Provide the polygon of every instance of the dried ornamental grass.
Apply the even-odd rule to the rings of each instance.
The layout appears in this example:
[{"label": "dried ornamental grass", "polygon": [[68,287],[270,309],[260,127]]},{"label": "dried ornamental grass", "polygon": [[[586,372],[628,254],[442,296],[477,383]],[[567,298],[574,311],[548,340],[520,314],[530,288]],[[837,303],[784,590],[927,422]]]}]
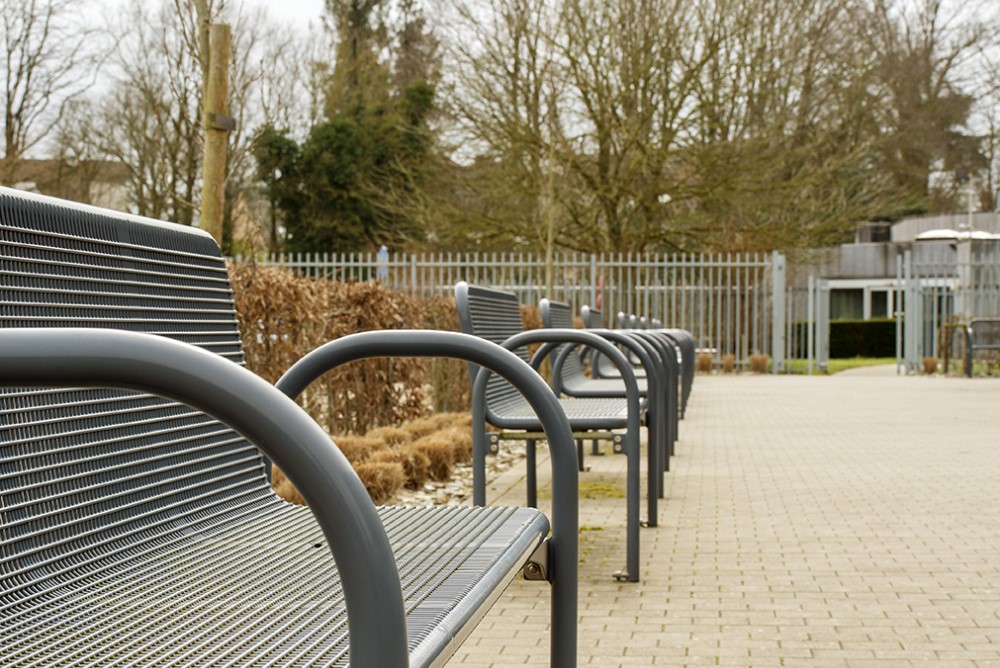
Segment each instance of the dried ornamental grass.
[{"label": "dried ornamental grass", "polygon": [[400,427],[392,426],[384,426],[372,430],[367,433],[367,436],[377,439],[392,447],[395,447],[412,441],[412,435],[407,430]]},{"label": "dried ornamental grass", "polygon": [[404,486],[406,479],[402,464],[392,462],[367,462],[356,466],[355,468],[359,477],[375,504],[384,504],[392,500],[393,496]]},{"label": "dried ornamental grass", "polygon": [[714,358],[712,354],[708,353],[701,353],[697,355],[696,364],[696,371],[700,373],[707,373],[711,372],[714,365]]},{"label": "dried ornamental grass", "polygon": [[768,355],[762,354],[758,354],[749,356],[749,368],[752,372],[761,374],[766,373],[770,359]]},{"label": "dried ornamental grass", "polygon": [[423,437],[409,446],[410,450],[424,454],[429,459],[430,465],[429,474],[432,481],[445,481],[450,477],[452,468],[455,463],[455,450],[451,442],[445,437],[436,434]]},{"label": "dried ornamental grass", "polygon": [[345,435],[337,436],[334,441],[340,450],[352,465],[362,463],[369,460],[373,454],[382,450],[386,447],[385,441],[370,434],[365,436]]},{"label": "dried ornamental grass", "polygon": [[300,505],[306,505],[304,499],[300,493],[283,472],[276,466],[272,466],[272,487],[277,495],[286,501]]},{"label": "dried ornamental grass", "polygon": [[[367,476],[383,475],[382,469],[363,466],[369,464],[397,464],[403,471],[403,486],[417,490],[429,481],[445,481],[450,477],[454,464],[471,462],[471,415],[467,413],[449,413],[430,417],[396,427],[383,427],[375,429],[363,436],[349,435],[335,436],[334,441],[369,489],[381,495],[385,487],[384,482],[365,482]],[[273,469],[273,487],[280,497],[295,503],[304,503],[301,496],[276,465]]]},{"label": "dried ornamental grass", "polygon": [[442,432],[441,436],[449,440],[452,446],[453,453],[456,463],[468,463],[472,461],[472,435],[471,428],[466,426],[455,426]]},{"label": "dried ornamental grass", "polygon": [[722,356],[722,373],[733,373],[735,369],[735,363],[736,357],[732,354],[727,354]]},{"label": "dried ornamental grass", "polygon": [[411,489],[417,489],[423,486],[431,477],[431,462],[428,456],[424,452],[408,447],[399,449],[383,450],[375,454],[370,461],[377,462],[395,462],[402,466],[406,479],[404,486]]},{"label": "dried ornamental grass", "polygon": [[922,365],[923,373],[929,375],[936,374],[938,367],[938,362],[937,358],[931,357],[922,357]]}]

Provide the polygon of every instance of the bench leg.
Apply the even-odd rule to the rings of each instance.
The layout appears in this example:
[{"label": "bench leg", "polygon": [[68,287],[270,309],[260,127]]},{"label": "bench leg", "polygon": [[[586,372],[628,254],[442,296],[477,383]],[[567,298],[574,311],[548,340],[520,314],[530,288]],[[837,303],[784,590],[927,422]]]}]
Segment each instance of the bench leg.
[{"label": "bench leg", "polygon": [[526,503],[528,507],[537,508],[537,482],[536,459],[536,439],[527,439],[526,444]]},{"label": "bench leg", "polygon": [[618,581],[639,582],[640,517],[641,478],[640,473],[640,449],[638,424],[625,435],[624,449],[627,459],[627,491],[626,495],[627,515],[626,542],[626,570],[615,572],[614,577]]}]

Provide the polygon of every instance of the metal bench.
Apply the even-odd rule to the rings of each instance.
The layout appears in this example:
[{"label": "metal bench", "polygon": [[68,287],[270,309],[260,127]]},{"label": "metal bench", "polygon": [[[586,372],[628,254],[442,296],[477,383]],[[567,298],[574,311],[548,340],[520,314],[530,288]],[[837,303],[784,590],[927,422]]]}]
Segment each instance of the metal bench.
[{"label": "metal bench", "polygon": [[[671,328],[664,329],[655,320],[650,330],[637,329],[644,319],[637,319],[620,312],[616,317],[620,327],[626,331],[649,331],[665,335],[669,341],[671,346],[677,349],[681,388],[679,404],[680,417],[684,417],[693,384],[697,357],[692,336],[687,330]],[[581,309],[581,314],[584,324],[584,328],[590,330],[607,328],[601,310],[584,305]],[[594,372],[600,377],[614,376],[618,373],[599,355],[592,362]],[[636,372],[641,376],[643,372]]]},{"label": "metal bench", "polygon": [[[627,396],[623,398],[564,398],[559,400],[577,439],[615,437],[608,431],[625,429],[621,447],[627,458],[626,489],[626,569],[614,572],[615,579],[635,582],[639,580],[640,476],[640,450],[639,431],[644,412],[636,381],[624,356],[615,346],[598,336],[581,330],[565,329],[523,331],[519,302],[513,293],[468,284],[463,281],[456,285],[456,300],[461,331],[486,339],[515,352],[525,361],[529,361],[526,346],[534,343],[543,344],[531,361],[534,367],[563,343],[585,344],[601,351],[621,372]],[[527,442],[527,461],[529,505],[534,505],[534,442],[538,437],[539,422],[533,412],[505,381],[489,373],[481,373],[474,366],[471,371],[472,382],[474,504],[485,504],[485,458],[489,449],[486,422],[503,430],[523,430],[519,437]],[[657,490],[651,489],[646,497],[651,497],[650,507],[655,510]]]},{"label": "metal bench", "polygon": [[675,328],[664,328],[661,322],[657,319],[648,319],[644,316],[639,318],[640,330],[653,332],[665,336],[672,346],[676,348],[679,368],[681,388],[679,407],[681,419],[686,414],[686,408],[690,395],[696,370],[696,351],[693,336],[686,330]]},{"label": "metal bench", "polygon": [[[664,351],[647,341],[628,332],[607,330],[590,330],[637,356],[645,376],[636,379],[641,397],[648,398],[646,404],[651,447],[647,450],[648,460],[647,471],[649,489],[656,489],[658,498],[664,497],[663,470],[668,470],[670,443],[675,437],[675,421],[670,420],[671,411],[676,412],[676,370],[664,360]],[[587,352],[579,346],[567,344],[553,358],[551,384],[555,393],[576,397],[620,398],[626,396],[625,385],[621,377],[595,378],[586,375],[584,361]],[[570,305],[542,298],[539,303],[539,309],[544,328],[573,329],[573,318]],[[656,506],[651,504],[649,525],[656,526]],[[592,452],[597,454],[596,441]]]},{"label": "metal bench", "polygon": [[[325,433],[287,396],[242,367],[242,350],[226,269],[214,240],[195,230],[0,188],[0,662],[4,665],[316,665],[397,666],[440,665],[450,656],[521,568],[528,577],[552,582],[552,665],[576,665],[577,476],[573,438],[551,390],[523,361],[491,344],[456,333],[394,331],[348,336],[310,355],[282,380],[287,393],[332,365],[370,355],[447,355],[488,367],[514,383],[537,412],[553,447],[553,523],[533,508],[375,508],[348,463]],[[270,488],[264,453],[283,468],[310,504],[307,509],[277,499]]]},{"label": "metal bench", "polygon": [[965,372],[966,376],[971,378],[973,374],[973,362],[975,353],[979,351],[1000,351],[1000,319],[994,318],[975,318],[969,322],[965,329],[966,337]]}]

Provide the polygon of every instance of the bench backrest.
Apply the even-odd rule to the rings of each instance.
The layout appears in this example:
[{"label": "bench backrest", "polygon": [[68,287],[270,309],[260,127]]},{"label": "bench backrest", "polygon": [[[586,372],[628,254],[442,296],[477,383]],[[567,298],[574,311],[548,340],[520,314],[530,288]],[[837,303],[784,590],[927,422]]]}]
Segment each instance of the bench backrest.
[{"label": "bench backrest", "polygon": [[[56,577],[68,565],[86,573],[88,561],[126,552],[131,545],[169,536],[196,535],[199,524],[270,495],[262,454],[237,434],[202,413],[173,402],[133,392],[95,389],[0,388],[0,585],[0,611],[22,597],[40,595],[26,584],[45,576]],[[217,244],[207,234],[191,229],[0,188],[0,327],[95,327],[154,333],[197,345],[242,364],[243,354],[228,275]]]},{"label": "bench backrest", "polygon": [[979,318],[971,320],[968,326],[968,332],[970,336],[970,344],[973,348],[990,349],[996,349],[1000,348],[1000,319],[986,318]]},{"label": "bench backrest", "polygon": [[[515,294],[500,290],[470,285],[464,282],[456,284],[456,301],[461,331],[490,341],[499,345],[512,336],[521,333],[524,329],[519,302]],[[486,401],[488,406],[497,407],[507,403],[521,403],[523,400],[520,393],[508,382],[494,373],[487,382]],[[527,362],[530,361],[525,347],[512,351]],[[477,367],[471,366],[470,375],[474,383]]]},{"label": "bench backrest", "polygon": [[606,325],[604,319],[603,312],[599,309],[593,308],[585,305],[581,307],[581,317],[582,317],[585,329],[605,329]]},{"label": "bench backrest", "polygon": [[[571,306],[564,303],[543,299],[540,303],[540,309],[543,325],[547,328],[574,329],[574,324]],[[578,377],[584,374],[584,366],[580,355],[575,350],[571,350],[563,357],[560,374],[563,378]],[[574,348],[577,346],[569,346]]]}]

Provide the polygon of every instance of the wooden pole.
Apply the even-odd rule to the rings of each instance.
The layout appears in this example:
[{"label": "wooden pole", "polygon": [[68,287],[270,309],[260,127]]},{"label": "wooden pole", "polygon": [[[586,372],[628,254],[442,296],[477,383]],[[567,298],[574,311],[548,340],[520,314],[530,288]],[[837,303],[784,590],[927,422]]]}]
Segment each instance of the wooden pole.
[{"label": "wooden pole", "polygon": [[199,40],[198,44],[199,50],[198,56],[202,71],[202,97],[204,102],[205,96],[205,89],[207,85],[209,64],[210,32],[210,18],[207,4],[207,0],[194,0],[196,12],[198,33]]},{"label": "wooden pole", "polygon": [[228,133],[236,128],[234,120],[229,114],[228,103],[228,68],[231,45],[231,32],[229,26],[224,24],[213,24],[210,28],[210,45],[208,77],[205,87],[205,131],[203,185],[200,227],[210,233],[218,242],[222,242],[222,222],[224,203]]}]

